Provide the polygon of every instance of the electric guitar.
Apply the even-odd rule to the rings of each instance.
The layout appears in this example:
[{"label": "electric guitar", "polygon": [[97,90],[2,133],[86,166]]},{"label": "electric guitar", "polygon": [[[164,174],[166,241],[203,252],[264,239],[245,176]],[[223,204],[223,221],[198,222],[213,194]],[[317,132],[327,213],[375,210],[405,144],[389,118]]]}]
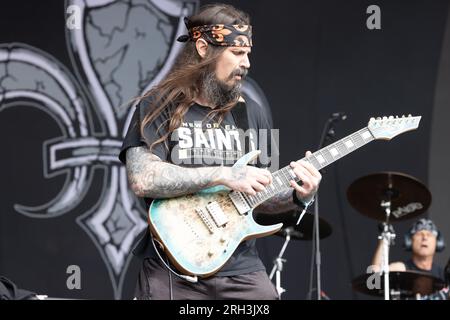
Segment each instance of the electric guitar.
[{"label": "electric guitar", "polygon": [[[282,228],[282,223],[266,226],[259,225],[253,220],[252,210],[265,201],[278,194],[292,188],[289,182],[291,180],[299,181],[289,165],[273,173],[273,182],[262,191],[253,196],[241,192],[233,191],[224,186],[216,186],[202,190],[197,193],[184,196],[166,199],[155,199],[150,206],[148,217],[150,229],[153,235],[163,246],[169,258],[178,270],[190,276],[207,277],[217,272],[227,261],[241,242],[245,240],[274,234]],[[370,142],[374,140],[389,140],[402,133],[418,128],[421,117],[386,117],[369,120],[368,126],[324,148],[303,159],[319,170]],[[234,167],[246,165],[261,152],[256,150],[246,154],[235,163]]]}]

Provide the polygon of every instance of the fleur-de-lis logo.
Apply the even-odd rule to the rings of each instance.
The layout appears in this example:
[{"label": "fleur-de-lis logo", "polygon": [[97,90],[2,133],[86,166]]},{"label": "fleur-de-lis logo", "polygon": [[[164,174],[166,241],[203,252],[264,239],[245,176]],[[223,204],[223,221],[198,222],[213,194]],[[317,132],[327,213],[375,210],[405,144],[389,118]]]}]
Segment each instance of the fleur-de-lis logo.
[{"label": "fleur-de-lis logo", "polygon": [[[77,217],[76,221],[92,239],[107,267],[116,298],[121,298],[123,281],[131,258],[131,249],[138,235],[146,228],[145,211],[140,202],[129,190],[125,169],[118,160],[119,151],[134,110],[127,102],[151,88],[167,74],[183,44],[175,41],[178,35],[186,33],[183,18],[194,13],[199,5],[198,0],[68,0],[65,7],[76,6],[81,18],[81,28],[65,28],[69,54],[76,74],[71,73],[65,66],[52,56],[34,47],[19,43],[0,44],[0,112],[8,108],[14,108],[24,102],[41,110],[51,116],[61,129],[61,135],[43,142],[43,171],[46,179],[62,175],[66,178],[58,195],[40,206],[14,205],[15,211],[32,218],[53,218],[75,211],[91,190],[93,178],[97,168],[102,168],[104,177],[100,199]],[[257,85],[250,78],[243,89],[247,94],[267,107],[264,97]]]},{"label": "fleur-de-lis logo", "polygon": [[[146,225],[139,202],[129,191],[125,170],[118,161],[117,156],[134,108],[125,105],[127,101],[147,90],[164,76],[179,51],[181,45],[173,40],[184,28],[183,17],[193,13],[198,5],[197,1],[111,1],[71,0],[66,2],[66,7],[75,5],[81,14],[81,28],[65,29],[69,51],[76,72],[75,76],[55,58],[33,47],[22,44],[3,44],[0,48],[0,111],[17,106],[17,101],[26,101],[52,116],[60,127],[62,135],[43,142],[44,174],[48,179],[58,175],[65,175],[65,182],[57,196],[43,205],[31,207],[21,204],[15,204],[15,210],[29,217],[50,218],[63,215],[74,210],[90,190],[95,168],[104,168],[104,179],[100,200],[77,218],[77,223],[85,230],[97,247],[108,268],[116,299],[120,298],[123,280],[131,257],[130,253],[136,238]],[[94,131],[94,119],[99,122],[101,130]]]}]

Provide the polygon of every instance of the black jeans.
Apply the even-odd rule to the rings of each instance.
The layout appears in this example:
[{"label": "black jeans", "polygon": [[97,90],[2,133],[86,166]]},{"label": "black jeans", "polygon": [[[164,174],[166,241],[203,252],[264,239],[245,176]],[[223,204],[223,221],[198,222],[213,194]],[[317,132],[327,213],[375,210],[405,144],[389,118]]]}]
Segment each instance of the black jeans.
[{"label": "black jeans", "polygon": [[[178,300],[182,299],[191,300],[237,299],[242,300],[275,300],[279,298],[275,288],[264,270],[245,274],[233,276],[215,276],[205,279],[199,279],[197,283],[191,283],[172,274],[172,293],[173,299]],[[158,258],[148,258],[143,261],[142,269],[139,274],[135,292],[136,299],[140,299],[170,300],[170,285],[169,272]]]}]

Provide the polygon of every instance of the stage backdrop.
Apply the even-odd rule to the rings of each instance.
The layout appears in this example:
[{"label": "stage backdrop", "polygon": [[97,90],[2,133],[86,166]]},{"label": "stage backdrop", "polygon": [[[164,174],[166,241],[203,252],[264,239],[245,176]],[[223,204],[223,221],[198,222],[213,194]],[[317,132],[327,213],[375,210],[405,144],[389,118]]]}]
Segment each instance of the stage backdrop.
[{"label": "stage backdrop", "polygon": [[[38,1],[26,0],[0,3],[0,139],[2,147],[0,162],[0,274],[9,278],[20,287],[53,297],[95,299],[132,299],[139,263],[129,252],[146,226],[143,204],[128,190],[125,169],[116,158],[132,112],[129,102],[155,84],[167,73],[182,45],[174,40],[185,32],[183,18],[210,1],[137,0],[127,1],[100,0]],[[364,127],[372,116],[412,114],[423,116],[418,130],[400,136],[389,142],[374,142],[324,170],[320,194],[320,214],[332,227],[332,235],[321,241],[322,265],[322,290],[332,299],[370,298],[351,291],[351,280],[366,271],[377,242],[377,222],[357,213],[345,198],[348,186],[359,177],[376,172],[393,171],[411,174],[432,190],[433,204],[427,215],[435,219],[445,236],[450,239],[449,199],[447,193],[450,187],[447,164],[450,159],[449,136],[450,40],[449,1],[377,1],[379,29],[368,29],[367,20],[373,19],[369,1],[224,1],[249,12],[254,28],[254,45],[251,56],[251,69],[244,91],[272,111],[274,127],[280,129],[280,166],[302,157],[306,150],[315,150],[324,124],[330,113],[344,111],[348,118],[336,125],[336,137],[340,138]],[[304,299],[307,295],[310,276],[311,242],[293,241],[288,246],[282,280],[286,299]],[[283,242],[282,238],[271,236],[257,241],[260,254],[269,271]],[[394,224],[397,240],[391,252],[391,260],[405,260],[409,255],[401,249],[402,236],[413,221]],[[436,257],[443,265],[448,258],[448,249]]]}]

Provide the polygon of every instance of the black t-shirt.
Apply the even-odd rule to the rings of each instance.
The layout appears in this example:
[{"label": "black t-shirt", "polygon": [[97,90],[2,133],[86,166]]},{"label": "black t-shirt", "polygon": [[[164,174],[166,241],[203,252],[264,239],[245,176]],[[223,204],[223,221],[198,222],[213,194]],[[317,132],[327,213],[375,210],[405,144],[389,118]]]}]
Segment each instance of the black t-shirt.
[{"label": "black t-shirt", "polygon": [[[445,281],[446,279],[445,275],[444,268],[433,263],[431,270],[425,270],[417,267],[411,258],[404,263],[407,270],[424,272],[430,274],[435,277]],[[446,288],[427,295],[421,296],[421,300],[446,300],[450,299],[448,288],[448,283]]]},{"label": "black t-shirt", "polygon": [[431,274],[433,276],[438,278],[445,281],[444,270],[441,266],[439,266],[434,263],[432,265],[432,269],[430,270],[426,270],[418,268],[415,264],[412,259],[410,259],[405,262],[404,263],[407,271],[408,270],[415,271],[419,271]]},{"label": "black t-shirt", "polygon": [[[245,107],[247,111],[248,123],[249,128],[254,131],[244,139],[242,130],[238,130],[232,113],[228,111],[220,125],[216,118],[210,119],[206,117],[211,110],[210,108],[196,104],[192,105],[184,116],[182,123],[171,135],[166,143],[159,143],[153,147],[152,152],[164,161],[185,167],[231,165],[247,152],[256,149],[263,149],[256,165],[260,167],[269,167],[270,155],[278,157],[278,150],[276,144],[271,141],[269,121],[264,108],[260,106],[253,100],[246,98]],[[264,270],[266,270],[258,255],[254,239],[241,243],[228,261],[216,275],[221,276],[229,276]],[[122,146],[119,158],[125,165],[126,161],[125,153],[128,148],[147,145],[140,133],[140,124],[149,109],[150,100],[142,100],[137,106]],[[155,141],[166,133],[170,112],[166,111],[160,115],[150,124],[145,127],[144,134],[148,143]],[[140,258],[156,257],[148,228],[132,252]],[[152,200],[146,197],[145,201],[148,209]]]}]

